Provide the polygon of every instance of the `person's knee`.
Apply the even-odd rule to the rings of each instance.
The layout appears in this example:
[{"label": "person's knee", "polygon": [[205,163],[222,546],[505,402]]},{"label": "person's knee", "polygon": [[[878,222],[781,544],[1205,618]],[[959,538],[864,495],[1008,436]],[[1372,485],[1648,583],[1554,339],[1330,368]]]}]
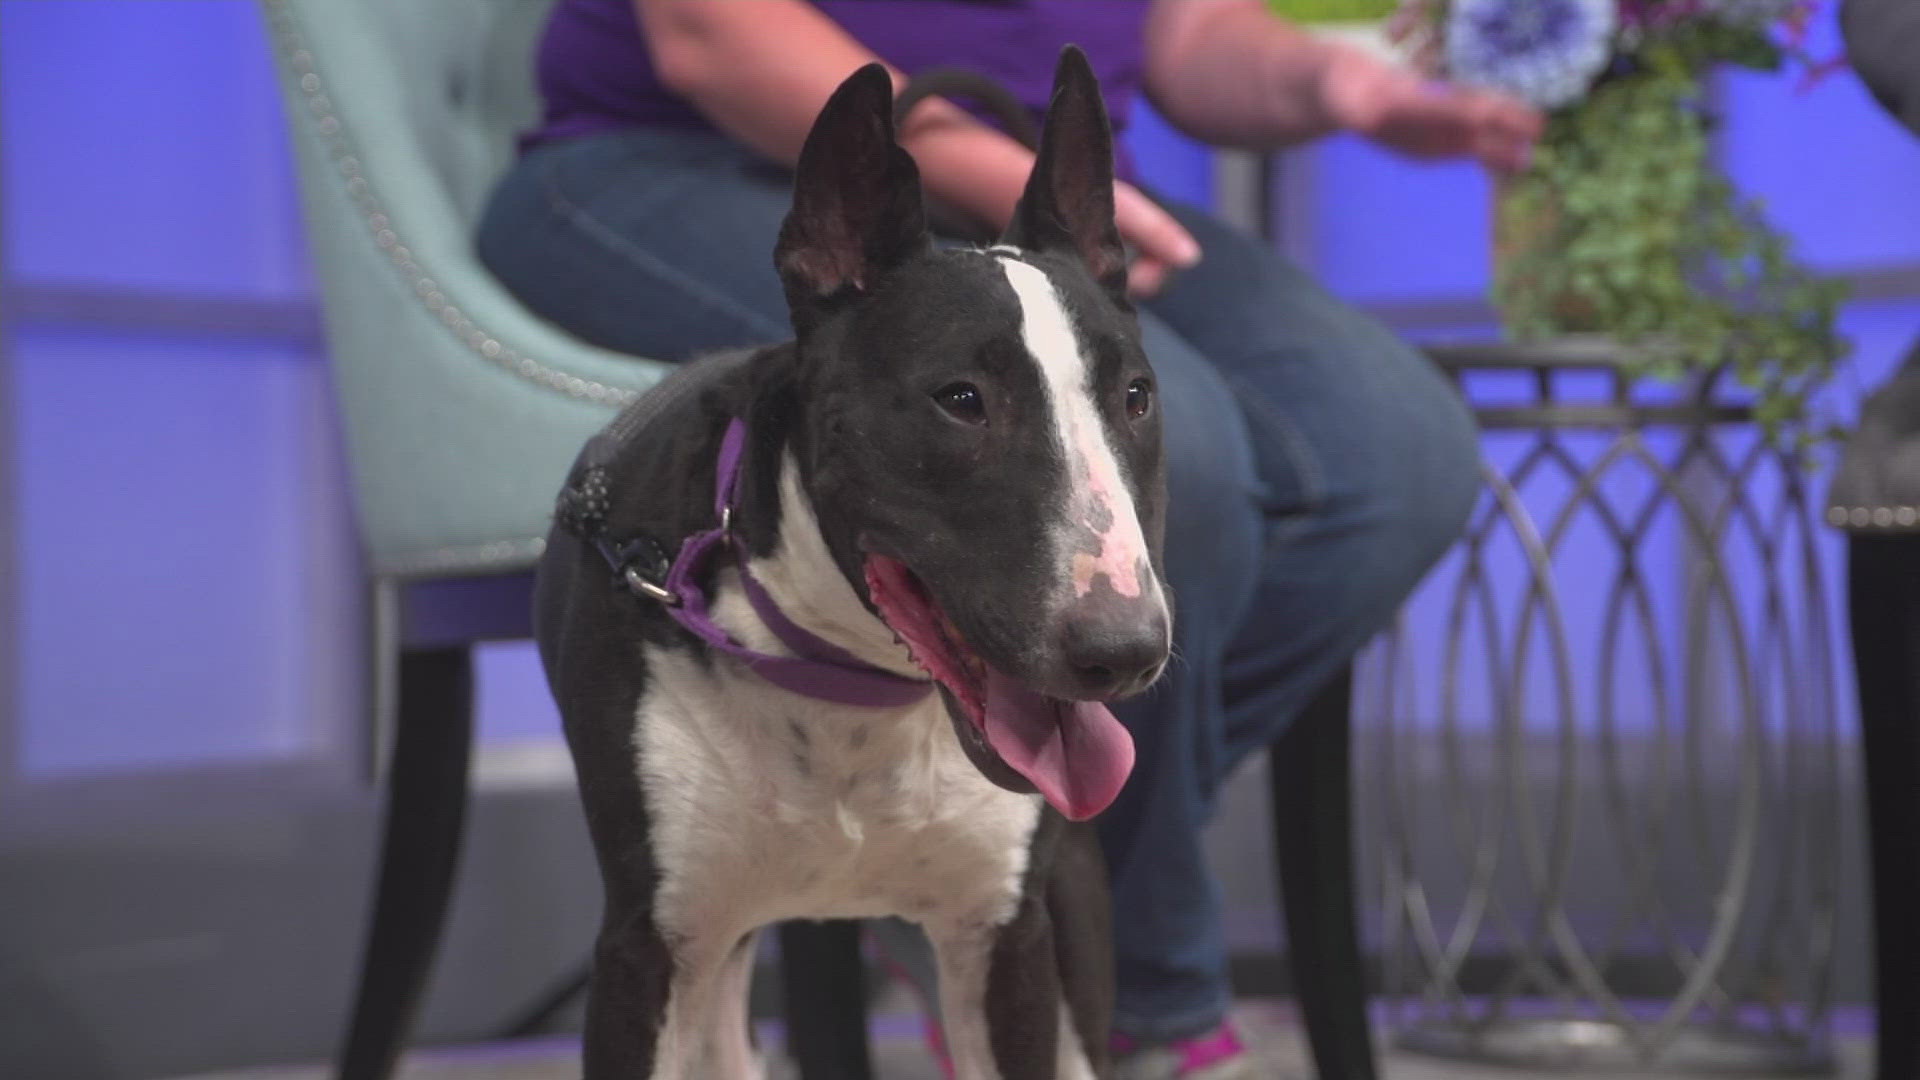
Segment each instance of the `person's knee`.
[{"label": "person's knee", "polygon": [[1229,418],[1216,418],[1207,423],[1196,417],[1183,417],[1177,422],[1168,423],[1164,443],[1168,497],[1169,531],[1212,532],[1237,525],[1250,525],[1257,519],[1257,497],[1260,485],[1244,431]]},{"label": "person's knee", "polygon": [[1425,460],[1419,483],[1405,492],[1410,525],[1431,548],[1435,557],[1459,538],[1482,490],[1482,463],[1478,429],[1466,404],[1450,391],[1433,401],[1434,419],[1426,441]]},{"label": "person's knee", "polygon": [[1165,567],[1181,618],[1227,616],[1220,607],[1243,599],[1258,576],[1261,544],[1260,485],[1244,418],[1227,386],[1205,360],[1149,319],[1144,341],[1159,385],[1167,495],[1165,514]]},{"label": "person's knee", "polygon": [[1403,420],[1380,425],[1377,436],[1383,442],[1365,457],[1374,464],[1354,485],[1360,552],[1355,560],[1411,586],[1461,537],[1482,488],[1478,430],[1468,409],[1453,388],[1436,376],[1401,402]]}]

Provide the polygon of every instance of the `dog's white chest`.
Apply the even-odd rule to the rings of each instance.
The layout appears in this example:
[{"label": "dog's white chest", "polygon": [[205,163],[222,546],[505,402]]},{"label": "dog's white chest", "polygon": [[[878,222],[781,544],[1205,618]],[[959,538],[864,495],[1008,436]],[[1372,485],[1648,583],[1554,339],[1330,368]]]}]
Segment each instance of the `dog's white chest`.
[{"label": "dog's white chest", "polygon": [[781,919],[899,915],[919,921],[995,925],[1009,917],[1018,899],[1040,803],[1037,797],[1006,792],[980,775],[961,749],[937,696],[903,709],[852,709],[812,702],[769,686],[721,661],[709,669],[680,654],[649,651],[650,687],[636,715],[635,743],[660,881],[654,909],[663,931],[737,933]]}]

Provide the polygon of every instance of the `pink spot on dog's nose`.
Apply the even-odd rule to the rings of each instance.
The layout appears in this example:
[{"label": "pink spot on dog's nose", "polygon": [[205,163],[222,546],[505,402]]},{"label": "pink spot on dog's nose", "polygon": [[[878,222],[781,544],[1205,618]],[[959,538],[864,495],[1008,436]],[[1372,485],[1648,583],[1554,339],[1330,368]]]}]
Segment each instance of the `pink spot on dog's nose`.
[{"label": "pink spot on dog's nose", "polygon": [[1101,550],[1096,556],[1078,552],[1074,557],[1073,574],[1076,596],[1083,597],[1092,591],[1094,578],[1104,575],[1115,592],[1127,598],[1138,598],[1141,593],[1138,569],[1138,559],[1129,555],[1125,546],[1116,543],[1111,531],[1101,535]]},{"label": "pink spot on dog's nose", "polygon": [[1082,523],[1100,543],[1097,553],[1075,552],[1072,562],[1072,574],[1076,596],[1084,597],[1091,591],[1096,577],[1105,576],[1111,588],[1122,597],[1137,598],[1141,595],[1140,565],[1144,557],[1138,525],[1126,492],[1119,485],[1110,455],[1090,452],[1088,434],[1083,429],[1075,434],[1086,484]]}]

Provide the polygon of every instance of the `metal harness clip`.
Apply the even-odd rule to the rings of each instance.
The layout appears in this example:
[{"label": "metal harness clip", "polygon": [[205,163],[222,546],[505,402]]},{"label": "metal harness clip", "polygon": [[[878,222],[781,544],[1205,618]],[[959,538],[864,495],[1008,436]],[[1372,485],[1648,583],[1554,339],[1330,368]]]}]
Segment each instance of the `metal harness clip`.
[{"label": "metal harness clip", "polygon": [[667,606],[677,606],[680,602],[680,597],[645,577],[636,566],[629,564],[622,569],[622,576],[629,588],[637,594],[653,599]]}]

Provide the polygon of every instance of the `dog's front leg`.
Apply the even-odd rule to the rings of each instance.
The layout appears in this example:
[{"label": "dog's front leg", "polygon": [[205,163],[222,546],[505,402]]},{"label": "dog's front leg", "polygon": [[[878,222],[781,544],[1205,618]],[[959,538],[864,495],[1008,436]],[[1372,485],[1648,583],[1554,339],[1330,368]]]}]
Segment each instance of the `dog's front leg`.
[{"label": "dog's front leg", "polygon": [[584,1080],[759,1080],[764,1073],[749,1040],[745,1006],[755,935],[678,940],[670,947],[645,918],[610,923],[603,931],[596,952],[583,1045]]},{"label": "dog's front leg", "polygon": [[763,1064],[752,1042],[748,1003],[758,934],[756,930],[740,937],[723,962],[716,980],[714,1003],[706,1029],[711,1068],[704,1074],[720,1080],[761,1080],[764,1076]]},{"label": "dog's front leg", "polygon": [[655,1068],[673,983],[674,957],[647,909],[625,911],[610,909],[604,918],[594,953],[582,1045],[584,1080],[631,1080],[662,1075]]},{"label": "dog's front leg", "polygon": [[1012,918],[998,926],[964,922],[926,926],[938,954],[942,1018],[957,1080],[1068,1080],[1058,1077],[1061,995],[1050,917],[1039,897],[1024,897]]},{"label": "dog's front leg", "polygon": [[746,1013],[746,995],[753,954],[753,933],[742,936],[702,937],[681,942],[675,950],[675,964],[659,1038],[656,1062],[647,1080],[760,1080],[762,1073],[749,1040]]}]

